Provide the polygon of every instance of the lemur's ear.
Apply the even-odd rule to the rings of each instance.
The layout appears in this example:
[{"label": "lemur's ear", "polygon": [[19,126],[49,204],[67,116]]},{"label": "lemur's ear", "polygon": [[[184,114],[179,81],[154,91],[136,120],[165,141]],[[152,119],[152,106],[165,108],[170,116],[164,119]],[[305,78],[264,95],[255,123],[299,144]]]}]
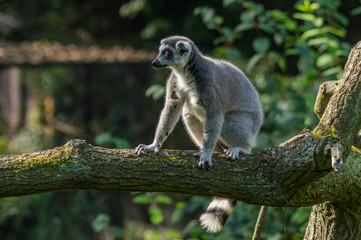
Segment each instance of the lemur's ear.
[{"label": "lemur's ear", "polygon": [[182,54],[182,53],[186,52],[190,51],[189,50],[186,45],[188,45],[188,43],[183,41],[178,41],[176,45],[176,50]]}]

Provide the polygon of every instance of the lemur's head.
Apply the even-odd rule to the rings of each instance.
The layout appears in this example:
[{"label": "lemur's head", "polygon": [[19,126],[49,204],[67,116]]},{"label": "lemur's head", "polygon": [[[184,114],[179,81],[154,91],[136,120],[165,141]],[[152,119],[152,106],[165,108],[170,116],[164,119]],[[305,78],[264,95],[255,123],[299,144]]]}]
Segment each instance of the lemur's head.
[{"label": "lemur's head", "polygon": [[191,40],[185,37],[179,36],[173,36],[164,39],[160,42],[159,53],[157,57],[153,60],[152,65],[157,68],[169,67],[180,68],[184,68],[188,62],[190,54],[195,50],[194,44]]}]

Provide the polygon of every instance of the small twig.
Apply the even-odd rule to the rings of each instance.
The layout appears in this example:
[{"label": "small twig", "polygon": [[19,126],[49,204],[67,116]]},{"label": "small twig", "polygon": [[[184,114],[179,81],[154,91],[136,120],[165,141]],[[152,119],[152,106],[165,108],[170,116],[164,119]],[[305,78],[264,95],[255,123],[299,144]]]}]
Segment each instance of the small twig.
[{"label": "small twig", "polygon": [[268,207],[269,206],[263,205],[261,207],[257,221],[253,235],[252,240],[260,240],[261,238],[261,231],[263,227],[265,218],[267,213]]}]

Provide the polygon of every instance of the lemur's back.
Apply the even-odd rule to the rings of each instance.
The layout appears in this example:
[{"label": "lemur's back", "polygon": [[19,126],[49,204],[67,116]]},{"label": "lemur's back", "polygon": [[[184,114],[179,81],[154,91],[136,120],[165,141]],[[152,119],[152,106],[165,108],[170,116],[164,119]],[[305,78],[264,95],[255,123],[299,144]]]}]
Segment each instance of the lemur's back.
[{"label": "lemur's back", "polygon": [[209,77],[213,79],[214,83],[213,83],[217,93],[221,99],[222,103],[224,104],[224,108],[225,112],[236,111],[243,111],[256,114],[256,115],[260,114],[260,119],[263,119],[262,109],[258,94],[251,82],[248,79],[243,72],[234,65],[226,61],[212,58],[208,57],[205,57],[209,65]]}]

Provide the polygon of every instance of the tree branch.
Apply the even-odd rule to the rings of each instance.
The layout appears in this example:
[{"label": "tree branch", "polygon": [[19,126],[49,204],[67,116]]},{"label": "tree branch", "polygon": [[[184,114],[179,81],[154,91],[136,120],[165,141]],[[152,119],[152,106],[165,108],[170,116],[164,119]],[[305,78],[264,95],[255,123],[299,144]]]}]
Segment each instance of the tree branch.
[{"label": "tree branch", "polygon": [[[210,171],[200,170],[196,167],[196,159],[192,157],[192,151],[162,151],[159,156],[149,155],[140,157],[134,154],[132,150],[119,150],[94,147],[81,140],[72,140],[63,146],[53,149],[34,153],[11,156],[0,156],[0,178],[6,181],[0,181],[0,196],[5,197],[31,194],[66,189],[92,189],[118,191],[155,191],[176,192],[203,195],[214,195],[232,198],[255,204],[263,204],[285,206],[294,206],[307,205],[311,203],[311,199],[294,199],[294,195],[298,192],[301,187],[307,185],[327,173],[330,170],[319,169],[314,163],[313,159],[314,141],[312,135],[304,134],[284,146],[267,149],[252,155],[242,155],[241,159],[236,161],[230,161],[222,154],[214,154],[214,165]],[[314,196],[313,203],[318,201],[319,196]]]}]

